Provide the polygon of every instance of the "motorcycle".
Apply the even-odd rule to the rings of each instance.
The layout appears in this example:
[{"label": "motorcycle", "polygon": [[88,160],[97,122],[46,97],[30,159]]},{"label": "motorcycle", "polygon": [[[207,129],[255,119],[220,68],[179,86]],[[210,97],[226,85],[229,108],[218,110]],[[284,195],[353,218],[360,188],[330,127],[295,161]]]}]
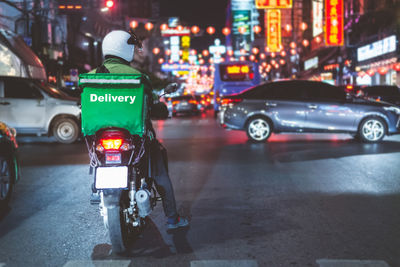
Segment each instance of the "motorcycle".
[{"label": "motorcycle", "polygon": [[[94,135],[85,137],[90,159],[91,173],[94,173],[94,182],[92,186],[92,192],[99,195],[99,205],[100,213],[103,218],[105,227],[108,231],[112,247],[113,252],[118,253],[123,253],[132,245],[136,238],[143,230],[146,224],[147,219],[156,205],[156,202],[161,199],[157,194],[153,181],[152,164],[152,156],[150,152],[150,144],[155,139],[155,134],[152,127],[147,127],[142,136],[138,135],[133,135],[127,129],[116,127],[103,127],[96,131]],[[178,88],[178,84],[174,83],[168,85],[164,90],[164,94],[174,93]],[[150,117],[162,117],[166,119],[168,114],[159,116],[153,110],[152,114],[146,113],[145,123],[151,123]]]},{"label": "motorcycle", "polygon": [[4,123],[0,122],[0,212],[6,209],[10,201],[14,186],[19,180],[20,174],[19,170],[18,151],[18,145],[16,139],[16,131],[14,128],[10,128]]}]

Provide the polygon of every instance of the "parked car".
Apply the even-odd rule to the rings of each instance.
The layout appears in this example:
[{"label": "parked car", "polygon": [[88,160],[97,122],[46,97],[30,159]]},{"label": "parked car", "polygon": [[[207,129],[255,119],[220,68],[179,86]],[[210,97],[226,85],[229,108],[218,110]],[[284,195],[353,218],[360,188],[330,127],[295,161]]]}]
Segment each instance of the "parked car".
[{"label": "parked car", "polygon": [[18,181],[20,176],[19,167],[18,157],[17,153],[18,149],[18,145],[16,139],[15,140],[16,133],[15,129],[11,129],[4,123],[0,122],[0,211],[7,207],[11,197],[14,186]]},{"label": "parked car", "polygon": [[271,133],[290,132],[316,132],[339,133],[349,133],[366,142],[377,142],[383,139],[385,135],[397,134],[400,130],[399,126],[400,108],[389,104],[363,99],[348,97],[342,89],[322,82],[305,81],[295,80],[261,84],[236,95],[222,99],[222,107],[219,117],[220,123],[227,128],[246,131],[249,139],[260,142],[265,141]]},{"label": "parked car", "polygon": [[0,120],[5,122],[11,127],[15,128],[19,134],[35,134],[39,135],[46,134],[50,136],[54,136],[56,140],[62,143],[72,143],[79,137],[80,129],[80,114],[79,99],[71,97],[52,87],[38,80],[15,77],[0,77]]},{"label": "parked car", "polygon": [[171,98],[172,108],[172,116],[176,116],[179,114],[188,114],[195,115],[199,114],[198,103],[194,96],[190,95],[182,95],[184,96],[179,96]]},{"label": "parked car", "polygon": [[384,101],[395,105],[400,106],[400,88],[396,86],[382,85],[377,85],[375,86],[369,86],[361,88],[359,94],[366,98],[371,99],[378,101]]}]

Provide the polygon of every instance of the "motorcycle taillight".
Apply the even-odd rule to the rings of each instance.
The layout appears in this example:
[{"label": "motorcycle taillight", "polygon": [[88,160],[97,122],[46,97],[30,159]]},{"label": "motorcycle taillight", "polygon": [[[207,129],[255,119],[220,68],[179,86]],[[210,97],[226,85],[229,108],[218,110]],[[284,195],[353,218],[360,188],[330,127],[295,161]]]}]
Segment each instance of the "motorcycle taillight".
[{"label": "motorcycle taillight", "polygon": [[106,151],[107,150],[118,150],[121,146],[123,142],[123,139],[118,138],[116,139],[100,139],[100,143]]},{"label": "motorcycle taillight", "polygon": [[122,151],[120,150],[125,151],[130,150],[131,146],[128,136],[124,132],[113,130],[109,130],[111,131],[105,131],[101,133],[100,137],[97,142],[96,150],[100,152],[107,151],[117,151],[115,150]]}]

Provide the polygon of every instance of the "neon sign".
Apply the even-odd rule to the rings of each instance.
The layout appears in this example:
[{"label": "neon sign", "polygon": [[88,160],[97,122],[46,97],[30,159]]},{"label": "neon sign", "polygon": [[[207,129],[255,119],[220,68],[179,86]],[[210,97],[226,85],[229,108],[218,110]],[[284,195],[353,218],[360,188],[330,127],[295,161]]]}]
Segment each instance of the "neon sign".
[{"label": "neon sign", "polygon": [[344,45],[344,35],[343,12],[343,0],[325,0],[325,22],[326,26],[325,39],[325,44],[328,46],[340,46]]},{"label": "neon sign", "polygon": [[256,0],[256,6],[258,9],[277,8],[292,8],[292,0]]},{"label": "neon sign", "polygon": [[266,35],[267,40],[267,45],[271,53],[272,52],[279,52],[281,49],[281,14],[280,10],[268,10],[267,13],[266,20],[265,25],[266,23],[267,32],[266,30],[267,36]]}]

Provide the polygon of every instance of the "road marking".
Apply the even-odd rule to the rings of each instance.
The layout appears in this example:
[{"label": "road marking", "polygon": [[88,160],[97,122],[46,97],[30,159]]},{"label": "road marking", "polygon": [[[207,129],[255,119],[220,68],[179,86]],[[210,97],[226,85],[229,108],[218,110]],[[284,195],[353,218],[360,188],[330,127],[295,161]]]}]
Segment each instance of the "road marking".
[{"label": "road marking", "polygon": [[200,260],[196,261],[191,261],[191,263],[190,267],[258,267],[258,265],[257,261],[253,260]]},{"label": "road marking", "polygon": [[88,260],[86,261],[83,260],[79,261],[70,261],[66,263],[63,267],[128,267],[131,263],[131,261],[127,260],[96,260],[92,261]]},{"label": "road marking", "polygon": [[385,261],[377,260],[344,260],[336,259],[338,260],[328,259],[319,259],[315,262],[321,267],[390,267]]},{"label": "road marking", "polygon": [[4,263],[0,263],[0,267],[5,267],[7,265]]}]

